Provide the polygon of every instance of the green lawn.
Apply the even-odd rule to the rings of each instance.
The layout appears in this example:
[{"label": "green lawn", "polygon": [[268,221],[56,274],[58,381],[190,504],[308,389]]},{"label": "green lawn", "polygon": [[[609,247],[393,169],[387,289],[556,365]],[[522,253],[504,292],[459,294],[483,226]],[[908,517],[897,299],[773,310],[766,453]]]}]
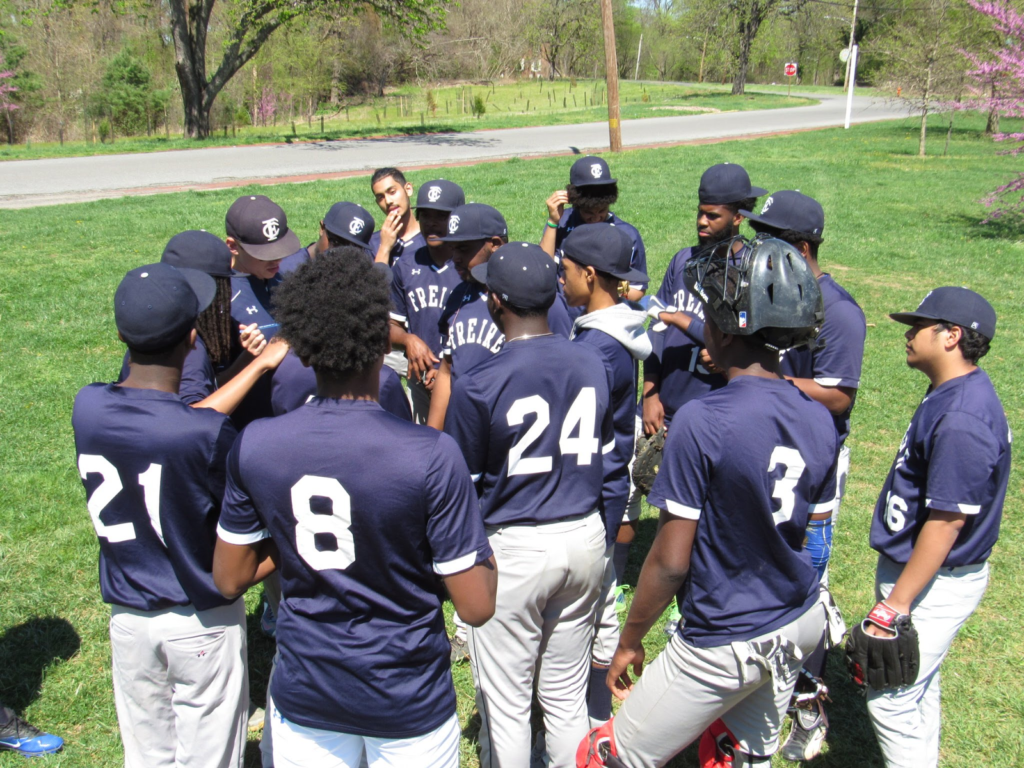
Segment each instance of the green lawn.
[{"label": "green lawn", "polygon": [[[389,135],[403,135],[592,122],[608,119],[604,81],[588,80],[500,84],[473,84],[432,89],[436,108],[432,113],[427,103],[427,90],[413,84],[396,89],[393,94],[344,109],[310,119],[297,115],[291,121],[286,113],[279,113],[277,124],[224,129],[222,122],[215,121],[213,136],[200,142],[183,139],[180,133],[120,138],[108,143],[77,142],[0,145],[0,160],[144,152],[278,142],[334,140]],[[756,85],[744,96],[732,96],[726,86],[621,82],[620,107],[622,119],[803,106],[816,103],[809,98],[787,97],[784,89],[768,88],[773,93],[760,93]],[[485,99],[485,113],[478,118],[471,113],[475,95]]]},{"label": "green lawn", "polygon": [[[100,602],[96,574],[97,546],[75,465],[70,419],[72,396],[85,383],[115,377],[123,349],[116,340],[111,309],[112,292],[126,269],[157,259],[167,238],[183,228],[204,228],[222,234],[224,212],[241,189],[154,196],[7,212],[0,220],[5,253],[0,274],[0,410],[2,485],[0,520],[0,698],[24,712],[31,721],[66,737],[67,750],[48,764],[66,766],[115,766],[122,761],[111,690],[106,606]],[[834,591],[849,620],[858,618],[871,606],[874,556],[866,540],[875,497],[911,415],[925,389],[925,378],[905,367],[901,327],[886,318],[889,311],[913,308],[929,288],[945,284],[965,284],[988,296],[999,315],[999,332],[985,364],[1014,426],[1024,420],[1024,380],[1019,369],[1024,317],[1014,277],[1024,255],[1024,228],[1012,222],[983,226],[979,197],[1009,177],[1013,168],[978,131],[979,121],[964,122],[945,157],[939,156],[944,132],[936,120],[931,157],[917,158],[917,129],[912,121],[875,124],[767,139],[627,152],[610,159],[622,191],[616,211],[644,234],[654,286],[675,250],[692,242],[698,178],[707,165],[725,160],[744,164],[755,183],[773,189],[798,188],[822,201],[828,218],[821,261],[861,302],[869,323],[865,367],[850,437],[852,472],[837,535],[832,576]],[[992,558],[992,583],[983,605],[961,634],[944,669],[943,766],[1017,766],[1024,752],[1024,646],[1019,629],[1024,623],[1024,538],[1018,516],[1024,499],[1018,449],[1000,541]],[[554,158],[452,168],[443,175],[463,185],[469,197],[496,205],[506,214],[512,238],[537,239],[543,230],[545,197],[566,182],[570,159]],[[832,734],[828,753],[817,765],[853,767],[882,765],[861,700],[835,658],[830,671]],[[374,210],[366,178],[257,188],[283,205],[304,243],[314,238],[318,220],[334,200],[353,199]],[[249,594],[253,697],[262,702],[271,645],[256,632],[256,591]],[[475,739],[471,679],[466,665],[455,670],[461,716]],[[650,542],[656,521],[649,511],[641,524],[641,541]],[[665,637],[657,630],[648,637],[650,658],[663,647]],[[630,567],[634,584],[645,550],[635,546]],[[465,765],[476,765],[471,738],[466,738]],[[21,757],[3,754],[0,766],[22,765]],[[672,765],[695,766],[691,750]],[[414,185],[432,178],[430,171],[411,174]]]}]

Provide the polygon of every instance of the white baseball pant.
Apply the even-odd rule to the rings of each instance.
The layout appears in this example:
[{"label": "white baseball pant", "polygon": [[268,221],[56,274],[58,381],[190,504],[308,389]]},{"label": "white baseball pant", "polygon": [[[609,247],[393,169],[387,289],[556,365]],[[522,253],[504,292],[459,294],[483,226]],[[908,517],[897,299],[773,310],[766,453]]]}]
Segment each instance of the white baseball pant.
[{"label": "white baseball pant", "polygon": [[481,717],[480,744],[480,768],[529,768],[531,748],[530,709],[534,689],[543,711],[549,764],[558,768],[572,768],[575,764],[575,750],[589,728],[586,699],[595,611],[605,568],[605,528],[600,514],[596,511],[584,516],[546,524],[488,527],[488,535],[499,573],[495,615],[480,628],[470,628],[469,641],[478,710]]},{"label": "white baseball pant", "polygon": [[777,750],[780,730],[803,658],[816,648],[824,621],[824,610],[819,603],[784,627],[751,640],[703,649],[686,643],[678,632],[673,636],[663,652],[649,665],[612,721],[618,757],[632,768],[653,768],[666,765],[674,755],[699,738],[710,724],[720,717],[748,754],[769,756]]},{"label": "white baseball pant", "polygon": [[[956,568],[942,568],[911,606],[911,617],[919,636],[920,670],[915,684],[899,690],[882,692],[868,689],[867,706],[873,727],[888,768],[936,768],[939,756],[941,708],[940,685],[940,667],[960,629],[980,603],[988,582],[989,571],[987,563]],[[883,600],[889,595],[904,566],[880,555],[876,572],[876,600]]]},{"label": "white baseball pant", "polygon": [[274,737],[274,761],[277,768],[376,768],[458,768],[461,730],[455,713],[443,724],[429,733],[414,737],[392,739],[357,735],[302,726],[283,717],[268,699],[268,721],[273,721]]},{"label": "white baseball pant", "polygon": [[244,600],[240,599],[229,605],[198,612],[189,606],[146,612],[113,605],[110,623],[114,695],[125,755],[125,768],[153,768],[187,766],[194,768],[242,768],[248,719],[248,688],[247,648]]}]

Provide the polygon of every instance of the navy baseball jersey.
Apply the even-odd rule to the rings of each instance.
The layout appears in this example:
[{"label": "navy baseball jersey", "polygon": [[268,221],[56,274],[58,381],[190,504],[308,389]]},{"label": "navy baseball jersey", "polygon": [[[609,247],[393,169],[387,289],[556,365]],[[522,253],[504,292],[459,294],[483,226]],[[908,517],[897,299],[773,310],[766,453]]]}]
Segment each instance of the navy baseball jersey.
[{"label": "navy baseball jersey", "polygon": [[809,515],[832,509],[836,490],[835,463],[838,452],[836,433],[828,410],[799,391],[791,382],[745,375],[736,377],[725,387],[686,404],[677,413],[665,445],[664,458],[648,500],[651,505],[678,517],[698,521],[687,581],[677,597],[683,620],[680,632],[685,640],[696,647],[713,647],[750,639],[783,626],[800,616],[819,599],[819,579],[804,544]]},{"label": "navy baseball jersey", "polygon": [[943,565],[949,567],[977,564],[986,561],[998,537],[1002,511],[1011,465],[1011,434],[1002,405],[985,370],[979,369],[946,382],[928,393],[914,414],[878,499],[871,527],[870,542],[874,549],[898,563],[908,562],[918,536],[932,509],[966,514],[966,521]]},{"label": "navy baseball jersey", "polygon": [[211,409],[192,409],[172,393],[107,384],[91,384],[81,389],[75,400],[72,418],[79,472],[86,490],[87,507],[100,542],[99,581],[104,602],[147,612],[191,603],[200,611],[231,603],[216,590],[211,573],[216,530],[225,483],[225,460],[237,434],[227,417]]},{"label": "navy baseball jersey", "polygon": [[435,355],[440,358],[443,346],[439,329],[439,323],[449,295],[460,284],[461,279],[450,261],[438,268],[433,260],[428,247],[424,246],[411,255],[397,261],[392,268],[391,298],[392,302],[391,317],[406,326],[408,332],[418,337],[427,344]]},{"label": "navy baseball jersey", "polygon": [[308,248],[303,248],[298,251],[284,258],[280,263],[278,274],[282,276],[294,271],[310,260]]},{"label": "navy baseball jersey", "polygon": [[480,508],[487,525],[534,524],[587,514],[599,507],[604,479],[602,456],[615,449],[614,430],[607,378],[602,362],[591,348],[553,335],[513,341],[454,382],[445,422],[445,431],[455,438],[481,491]]},{"label": "navy baseball jersey", "polygon": [[[487,307],[487,292],[485,287],[468,280],[456,286],[450,294],[438,324],[442,345],[442,355],[450,358],[453,382],[461,375],[500,351],[504,342],[504,335],[493,322]],[[548,322],[552,332],[567,340],[571,332],[572,323],[566,311],[565,303],[557,297],[548,312]]]},{"label": "navy baseball jersey", "polygon": [[602,496],[602,505],[610,544],[614,539],[624,514],[629,495],[630,483],[628,465],[635,447],[635,410],[638,368],[636,361],[624,345],[604,331],[593,328],[586,328],[581,330],[577,329],[573,341],[590,346],[595,350],[604,365],[610,389],[610,402],[613,418],[615,448],[603,457],[605,478]]},{"label": "navy baseball jersey", "polygon": [[[389,265],[393,266],[402,255],[415,253],[418,249],[426,247],[427,243],[421,232],[418,232],[410,238],[406,240],[398,238],[392,247],[389,254]],[[380,230],[376,230],[371,236],[369,243],[369,252],[374,259],[380,246],[381,236]]]},{"label": "navy baseball jersey", "polygon": [[[179,389],[179,396],[183,402],[189,405],[200,402],[217,390],[216,375],[206,347],[201,338],[197,334],[195,346],[187,355],[183,365]],[[117,382],[119,383],[125,380],[129,374],[129,356],[126,350]]]},{"label": "navy baseball jersey", "polygon": [[[864,313],[850,294],[835,282],[831,275],[826,274],[817,279],[824,301],[825,319],[814,350],[804,347],[784,351],[780,358],[782,374],[796,378],[812,379],[821,386],[859,388],[866,333],[866,322]],[[833,416],[842,445],[850,431],[850,418],[854,402],[843,414]]]},{"label": "navy baseball jersey", "polygon": [[[634,226],[616,216],[612,211],[605,221],[620,228],[629,235],[634,245],[629,267],[647,273],[646,250],[640,233]],[[584,222],[578,211],[574,208],[570,208],[563,213],[556,234],[556,249],[560,249],[565,237]],[[646,289],[646,283],[639,283],[631,286],[638,289]]]},{"label": "navy baseball jersey", "polygon": [[[710,373],[699,361],[704,345],[703,339],[704,317],[703,307],[698,298],[687,289],[684,278],[684,264],[692,256],[693,248],[684,248],[672,258],[655,298],[667,307],[673,307],[693,317],[687,333],[670,324],[662,331],[651,331],[650,336],[654,350],[645,363],[645,371],[660,376],[660,389],[659,396],[665,411],[665,424],[669,425],[675,413],[687,402],[725,385],[725,378],[719,374]],[[642,403],[637,405],[636,415],[642,415]]]},{"label": "navy baseball jersey", "polygon": [[[273,372],[271,380],[271,404],[274,417],[296,410],[316,394],[316,376],[312,368],[305,366],[294,352],[289,351],[277,369]],[[411,407],[400,378],[394,371],[385,365],[381,368],[379,384],[379,401],[384,410],[406,421],[412,421]]]},{"label": "navy baseball jersey", "polygon": [[[263,280],[244,273],[234,273],[231,278],[231,317],[238,325],[249,325],[255,322],[268,342],[276,333],[279,327],[273,317],[272,292],[282,280],[280,273],[269,280]],[[270,400],[270,377],[265,375],[260,377],[231,415],[232,422],[240,429],[253,420],[272,415]],[[232,345],[232,361],[236,359],[243,351],[236,332]]]},{"label": "navy baseball jersey", "polygon": [[491,556],[469,473],[456,445],[443,433],[397,420],[372,401],[314,399],[302,407],[276,419],[255,422],[241,434],[228,459],[228,478],[218,535],[228,543],[251,544],[269,536],[278,546],[283,597],[277,623],[278,658],[271,688],[275,706],[291,721],[313,728],[385,738],[408,738],[434,730],[455,713],[455,697],[442,609],[443,587],[438,576],[465,571]]}]

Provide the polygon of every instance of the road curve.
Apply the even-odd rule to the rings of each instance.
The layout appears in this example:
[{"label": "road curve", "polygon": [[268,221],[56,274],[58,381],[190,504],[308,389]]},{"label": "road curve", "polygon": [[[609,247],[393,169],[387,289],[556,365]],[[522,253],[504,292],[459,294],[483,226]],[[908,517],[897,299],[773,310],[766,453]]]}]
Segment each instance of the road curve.
[{"label": "road curve", "polygon": [[[0,162],[0,208],[22,208],[123,196],[231,186],[250,182],[297,181],[362,172],[385,164],[410,168],[516,157],[608,149],[607,123],[593,123],[379,138],[212,148],[145,153]],[[622,121],[622,138],[626,147],[648,146],[830,127],[844,124],[845,97],[807,94],[820,103],[805,107],[650,118]],[[907,117],[907,111],[882,99],[855,96],[851,121],[856,123]]]}]

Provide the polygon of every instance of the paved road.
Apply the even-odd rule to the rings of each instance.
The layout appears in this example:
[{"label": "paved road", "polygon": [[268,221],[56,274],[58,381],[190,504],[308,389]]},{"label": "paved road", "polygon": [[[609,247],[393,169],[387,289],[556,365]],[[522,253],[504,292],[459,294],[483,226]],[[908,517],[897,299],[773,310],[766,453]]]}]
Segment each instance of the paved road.
[{"label": "paved road", "polygon": [[[607,123],[583,124],[353,140],[215,148],[150,153],[0,162],[0,208],[22,208],[121,196],[229,186],[256,180],[302,180],[319,176],[365,171],[385,164],[406,168],[502,158],[606,149],[608,145]],[[622,121],[623,144],[627,146],[656,145],[843,125],[845,110],[845,97],[812,95],[821,102],[813,106],[734,113],[671,116]],[[863,122],[906,117],[906,112],[880,99],[854,96],[853,122]]]}]

